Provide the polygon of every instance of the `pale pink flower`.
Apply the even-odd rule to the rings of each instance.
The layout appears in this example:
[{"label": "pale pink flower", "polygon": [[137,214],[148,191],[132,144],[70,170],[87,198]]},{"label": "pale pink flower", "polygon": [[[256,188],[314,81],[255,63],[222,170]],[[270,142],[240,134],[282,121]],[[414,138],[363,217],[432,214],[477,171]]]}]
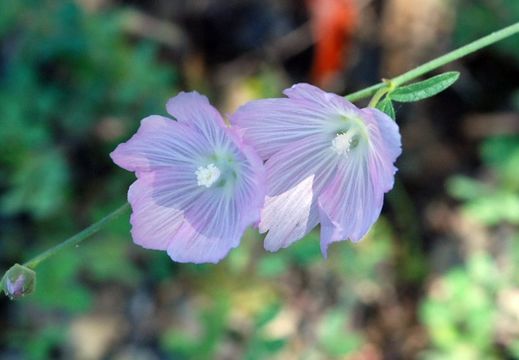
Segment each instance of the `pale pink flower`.
[{"label": "pale pink flower", "polygon": [[111,155],[113,161],[124,169],[135,172],[137,179],[129,189],[128,198],[133,210],[131,217],[133,241],[146,248],[166,250],[173,260],[181,262],[218,262],[233,248],[238,245],[246,227],[257,222],[264,197],[264,171],[262,162],[253,149],[245,145],[233,129],[227,127],[218,111],[210,105],[206,97],[194,92],[180,94],[168,101],[167,110],[177,121],[159,116],[151,116],[143,119],[137,133],[125,143],[119,145]]},{"label": "pale pink flower", "polygon": [[383,203],[383,195],[393,187],[396,169],[394,163],[401,152],[401,141],[398,126],[387,115],[374,108],[359,109],[344,98],[307,84],[297,84],[284,92],[289,98],[266,99],[249,102],[240,108],[231,119],[232,125],[237,126],[245,141],[254,146],[265,163],[267,174],[267,194],[259,225],[260,232],[268,232],[265,239],[265,248],[271,252],[288,246],[305,235],[317,225],[321,223],[321,249],[325,257],[329,243],[348,239],[355,242],[361,240],[379,216]]}]

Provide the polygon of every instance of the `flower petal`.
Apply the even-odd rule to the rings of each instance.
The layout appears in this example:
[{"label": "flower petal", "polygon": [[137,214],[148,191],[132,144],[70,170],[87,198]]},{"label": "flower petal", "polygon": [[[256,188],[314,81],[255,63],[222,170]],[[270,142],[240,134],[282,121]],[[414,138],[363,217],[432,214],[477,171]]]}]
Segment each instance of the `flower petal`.
[{"label": "flower petal", "polygon": [[309,232],[318,224],[318,215],[317,208],[315,204],[313,188],[314,182],[314,175],[310,175],[298,184],[285,192],[273,197],[266,196],[265,205],[262,213],[261,221],[259,226],[260,232],[268,231],[264,241],[264,246],[266,250],[273,252],[286,247],[305,236]]},{"label": "flower petal", "polygon": [[115,163],[126,170],[138,172],[150,171],[154,168],[168,166],[175,164],[191,164],[199,157],[204,156],[207,152],[207,147],[203,138],[191,129],[170,119],[159,116],[149,116],[141,121],[141,124],[136,134],[129,140],[125,143],[120,144],[110,155]]},{"label": "flower petal", "polygon": [[132,227],[131,233],[135,243],[145,248],[160,250],[166,250],[173,239],[175,233],[183,223],[183,208],[199,195],[198,187],[192,173],[181,168],[170,167],[161,169],[154,172],[145,172],[131,185],[128,194],[128,199],[132,208],[132,214],[130,220]]},{"label": "flower petal", "polygon": [[402,151],[401,146],[401,138],[398,126],[389,116],[377,109],[371,108],[366,108],[361,110],[363,114],[363,118],[366,123],[368,128],[371,148],[370,155],[370,165],[371,173],[380,176],[380,181],[383,191],[386,192],[392,188],[394,183],[394,175],[398,169],[393,165]]},{"label": "flower petal", "polygon": [[320,132],[324,116],[316,111],[303,101],[295,102],[290,99],[283,98],[281,99],[268,99],[252,101],[242,106],[235,112],[231,118],[231,123],[235,126],[239,128],[246,142],[252,145],[256,150],[262,159],[266,160],[275,153],[279,151],[286,145],[292,142]]},{"label": "flower petal", "polygon": [[219,112],[211,105],[206,97],[196,92],[180,92],[178,95],[168,100],[166,107],[168,112],[177,119],[179,123],[186,125],[198,130],[208,140],[210,144],[217,146],[226,141],[224,133],[218,129],[226,128],[225,122]]},{"label": "flower petal", "polygon": [[321,233],[321,250],[326,257],[327,247],[331,242],[349,239],[355,242],[360,240],[366,233],[378,217],[382,208],[383,194],[370,177],[367,161],[356,161],[352,162],[343,162],[339,165],[336,175],[319,197],[318,201],[320,211]]},{"label": "flower petal", "polygon": [[231,118],[231,123],[239,127],[245,140],[256,148],[261,158],[265,160],[284,148],[288,144],[306,137],[326,133],[333,133],[341,127],[341,116],[360,116],[359,109],[342,97],[334,94],[325,92],[309,84],[297,84],[283,92],[290,98],[256,100],[248,103],[239,108]]},{"label": "flower petal", "polygon": [[357,107],[343,97],[333,93],[326,92],[315,86],[305,83],[300,83],[294,85],[290,88],[284,90],[283,93],[293,100],[303,100],[314,104],[315,106],[324,108],[331,112],[347,114],[347,113],[356,114],[360,111]]},{"label": "flower petal", "polygon": [[259,180],[255,173],[242,176],[234,195],[230,196],[220,189],[204,189],[197,185],[192,170],[181,167],[168,167],[141,174],[138,180],[130,187],[129,200],[132,206],[132,236],[136,244],[152,249],[166,250],[174,261],[201,263],[210,262],[215,263],[222,259],[231,249],[237,246],[246,227],[259,219],[259,211],[263,198],[255,182]]},{"label": "flower petal", "polygon": [[316,196],[333,173],[336,165],[333,154],[329,149],[330,143],[327,139],[319,136],[311,136],[290,144],[281,151],[272,156],[266,163],[267,181],[267,193],[259,227],[261,232],[269,231],[265,238],[265,248],[270,251],[275,251],[288,246],[295,241],[301,238],[318,224],[318,210],[316,206]]},{"label": "flower petal", "polygon": [[173,260],[180,262],[188,262],[201,263],[208,262],[215,263],[221,260],[233,248],[239,245],[240,239],[246,226],[240,219],[240,209],[237,203],[226,197],[220,196],[215,196],[209,192],[205,192],[193,205],[185,214],[185,220],[175,235],[174,241],[171,241],[168,249],[168,253]]},{"label": "flower petal", "polygon": [[171,242],[167,252],[173,260],[180,262],[211,262],[215,263],[222,259],[231,249],[239,245],[240,239],[246,227],[258,221],[264,197],[263,182],[263,166],[255,167],[253,162],[249,161],[242,164],[234,190],[231,196],[224,191],[205,191],[195,200],[184,213],[185,221],[175,235],[175,240]]},{"label": "flower petal", "polygon": [[335,176],[326,187],[318,200],[320,212],[321,230],[321,249],[325,257],[328,245],[333,242],[348,239],[355,242],[362,239],[379,216],[382,208],[384,193],[392,189],[396,169],[393,165],[401,151],[400,138],[398,128],[390,118],[376,110],[366,108],[363,119],[367,126],[369,137],[369,145],[360,153],[340,162]]}]

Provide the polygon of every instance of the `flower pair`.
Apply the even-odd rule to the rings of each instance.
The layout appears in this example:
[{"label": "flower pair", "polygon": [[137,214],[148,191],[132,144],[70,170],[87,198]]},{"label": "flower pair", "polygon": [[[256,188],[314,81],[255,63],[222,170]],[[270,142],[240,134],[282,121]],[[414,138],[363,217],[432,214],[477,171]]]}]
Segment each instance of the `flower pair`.
[{"label": "flower pair", "polygon": [[392,188],[396,169],[393,164],[402,151],[398,126],[385,114],[373,108],[359,109],[342,97],[326,92],[307,84],[298,84],[284,91],[288,98],[258,100],[247,103],[231,116],[231,127],[226,126],[220,114],[199,93],[181,93],[167,102],[167,110],[177,121],[155,115],[145,118],[136,134],[127,142],[119,145],[111,155],[116,164],[136,174],[137,178],[127,194],[133,210],[131,218],[133,240],[145,248],[166,250],[173,260],[181,262],[218,262],[233,248],[237,246],[246,227],[257,223],[261,233],[266,232],[265,249],[275,251],[300,239],[317,225],[321,224],[321,249],[325,257],[329,243],[342,240],[360,241],[378,217],[382,207],[384,193]]}]

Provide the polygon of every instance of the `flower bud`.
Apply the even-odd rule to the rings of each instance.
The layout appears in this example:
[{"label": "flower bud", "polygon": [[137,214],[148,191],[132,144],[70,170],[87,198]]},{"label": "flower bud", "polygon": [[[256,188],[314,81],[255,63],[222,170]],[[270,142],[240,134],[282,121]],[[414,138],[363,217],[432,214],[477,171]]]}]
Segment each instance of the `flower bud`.
[{"label": "flower bud", "polygon": [[7,271],[2,279],[1,285],[5,294],[12,300],[18,299],[33,292],[35,288],[36,282],[36,273],[29,268],[18,264],[16,264]]}]

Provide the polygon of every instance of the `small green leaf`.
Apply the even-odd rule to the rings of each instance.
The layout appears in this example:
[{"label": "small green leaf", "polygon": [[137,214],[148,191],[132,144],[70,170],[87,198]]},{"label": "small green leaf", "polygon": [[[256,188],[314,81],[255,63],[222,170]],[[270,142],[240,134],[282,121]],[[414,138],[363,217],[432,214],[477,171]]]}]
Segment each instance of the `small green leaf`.
[{"label": "small green leaf", "polygon": [[392,102],[390,98],[386,97],[381,101],[377,104],[376,108],[383,112],[393,119],[394,120],[396,119],[395,110],[393,106]]},{"label": "small green leaf", "polygon": [[394,101],[403,102],[415,102],[435,95],[451,86],[459,77],[460,73],[455,71],[451,72],[448,72],[435,76],[423,81],[400,87],[395,90],[391,93],[391,97]]}]

